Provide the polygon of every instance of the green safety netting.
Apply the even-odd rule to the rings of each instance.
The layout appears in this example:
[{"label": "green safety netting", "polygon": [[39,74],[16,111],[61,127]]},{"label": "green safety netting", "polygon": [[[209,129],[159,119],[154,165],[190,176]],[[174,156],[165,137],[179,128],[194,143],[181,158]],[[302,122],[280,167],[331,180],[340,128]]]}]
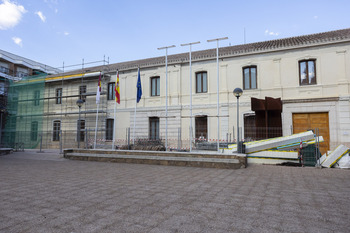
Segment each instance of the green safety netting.
[{"label": "green safety netting", "polygon": [[2,143],[4,147],[21,148],[33,149],[38,147],[40,142],[40,135],[42,131],[43,123],[43,113],[45,101],[45,82],[46,74],[42,74],[40,75],[25,77],[20,81],[10,81],[10,83],[7,94],[7,112],[5,121],[5,128],[2,135]]}]

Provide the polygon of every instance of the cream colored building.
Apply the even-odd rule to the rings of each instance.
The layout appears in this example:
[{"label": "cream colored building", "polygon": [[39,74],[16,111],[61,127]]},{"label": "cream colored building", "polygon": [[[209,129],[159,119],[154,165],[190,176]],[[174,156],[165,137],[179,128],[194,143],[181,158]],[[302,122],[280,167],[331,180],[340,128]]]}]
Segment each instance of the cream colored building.
[{"label": "cream colored building", "polygon": [[[280,98],[282,104],[281,123],[283,135],[289,135],[294,131],[318,128],[325,141],[325,150],[333,149],[340,144],[350,145],[350,96],[349,92],[350,76],[350,29],[336,31],[256,43],[219,48],[219,126],[220,141],[236,136],[236,119],[237,101],[232,92],[237,87],[243,88],[243,94],[239,100],[240,109],[239,120],[244,139],[248,131],[244,128],[249,119],[254,119],[254,112],[251,106],[251,98],[265,99],[265,97]],[[88,131],[90,142],[93,137],[96,123],[96,90],[100,70],[102,74],[102,84],[103,90],[99,107],[98,134],[98,142],[113,138],[112,124],[115,128],[117,145],[126,140],[126,129],[131,127],[131,138],[133,138],[135,104],[136,104],[137,67],[140,67],[143,96],[137,106],[135,138],[166,138],[165,118],[166,92],[165,57],[147,59],[87,68],[73,72],[48,76],[46,80],[45,95],[48,100],[45,104],[44,111],[45,120],[43,127],[48,133],[48,140],[53,147],[60,141],[51,134],[59,122],[61,131],[72,131],[69,142],[76,140],[78,109],[75,102],[83,95],[86,100],[81,109],[81,119],[85,120],[84,127]],[[189,53],[168,55],[168,133],[169,147],[177,147],[179,136],[183,147],[188,148],[190,119],[193,123],[193,136],[198,138],[200,134],[209,141],[216,140],[218,135],[217,120],[217,74],[216,49],[192,52],[192,90],[190,85]],[[119,71],[121,104],[117,106],[115,122],[113,93],[110,89],[115,81],[117,68]],[[192,100],[193,118],[190,118],[190,95],[192,91]],[[79,86],[85,86],[84,94],[79,93]],[[59,102],[59,95],[63,96]]]}]

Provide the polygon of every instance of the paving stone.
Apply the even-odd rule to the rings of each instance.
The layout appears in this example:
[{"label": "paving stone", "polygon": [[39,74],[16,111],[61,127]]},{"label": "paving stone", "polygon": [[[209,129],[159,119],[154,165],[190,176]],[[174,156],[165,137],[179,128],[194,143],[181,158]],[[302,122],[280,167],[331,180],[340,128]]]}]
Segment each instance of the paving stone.
[{"label": "paving stone", "polygon": [[165,167],[154,165],[126,164],[66,160],[56,151],[48,151],[41,153],[34,151],[17,152],[0,157],[0,232],[124,232],[304,232],[347,232],[350,227],[349,219],[350,199],[350,170],[285,167],[255,165],[244,169],[234,170],[187,167]]}]

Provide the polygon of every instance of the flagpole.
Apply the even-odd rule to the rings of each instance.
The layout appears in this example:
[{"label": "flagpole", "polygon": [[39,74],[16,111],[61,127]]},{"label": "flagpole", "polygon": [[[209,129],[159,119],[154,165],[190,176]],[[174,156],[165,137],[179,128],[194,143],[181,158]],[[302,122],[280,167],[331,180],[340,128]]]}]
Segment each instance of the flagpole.
[{"label": "flagpole", "polygon": [[189,61],[190,79],[190,152],[192,152],[192,137],[193,139],[192,130],[192,64],[191,60],[192,46],[194,44],[198,44],[201,42],[197,41],[199,42],[194,42],[185,44],[181,44],[181,46],[188,46],[190,47],[189,56]]},{"label": "flagpole", "polygon": [[134,118],[133,136],[133,145],[135,142],[135,136],[136,120],[136,114],[137,104],[140,100],[142,95],[142,90],[141,81],[140,72],[140,68],[138,68],[137,83],[136,88],[137,86],[137,94],[135,103]]},{"label": "flagpole", "polygon": [[133,132],[133,145],[135,142],[135,134],[136,120],[136,116],[137,102],[137,97],[135,101],[134,117]]},{"label": "flagpole", "polygon": [[96,98],[97,109],[96,118],[95,132],[94,149],[96,149],[97,134],[98,118],[99,106],[100,100],[101,84],[101,71],[100,73],[99,80],[97,89]]},{"label": "flagpole", "polygon": [[172,48],[177,46],[174,45],[170,45],[172,46],[168,46],[159,48],[157,49],[160,50],[165,49],[166,51],[165,61],[166,69],[166,119],[166,135],[165,144],[166,152],[168,149],[168,67],[167,62],[168,48]]},{"label": "flagpole", "polygon": [[116,147],[114,147],[115,143],[115,131],[116,117],[116,107],[117,103],[115,100],[114,107],[114,115],[113,130],[113,135],[112,150]]},{"label": "flagpole", "polygon": [[98,120],[98,114],[99,108],[99,104],[98,102],[97,107],[96,119],[95,134],[94,145],[94,149],[96,149],[97,134],[97,130]]},{"label": "flagpole", "polygon": [[225,38],[219,38],[208,40],[206,41],[208,42],[212,42],[216,41],[217,43],[216,53],[217,69],[217,149],[219,152],[219,147],[220,133],[220,129],[219,106],[219,41],[222,40],[228,39],[228,37],[223,37]]},{"label": "flagpole", "polygon": [[116,132],[116,109],[117,103],[120,104],[120,95],[119,78],[119,71],[117,68],[116,74],[116,78],[114,90],[115,97],[114,114],[113,131],[113,138],[112,149],[114,149]]}]

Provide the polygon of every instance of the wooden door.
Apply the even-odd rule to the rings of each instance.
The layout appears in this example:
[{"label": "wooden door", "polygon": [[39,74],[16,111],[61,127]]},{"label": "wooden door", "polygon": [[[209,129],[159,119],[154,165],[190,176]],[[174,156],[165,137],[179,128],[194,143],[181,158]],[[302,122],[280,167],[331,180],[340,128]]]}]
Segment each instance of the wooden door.
[{"label": "wooden door", "polygon": [[329,149],[330,140],[329,131],[329,121],[328,112],[322,112],[320,113],[293,113],[293,133],[298,133],[303,132],[307,130],[313,130],[316,128],[320,129],[319,130],[319,135],[323,137],[324,141],[324,142],[320,143],[320,150],[321,154],[322,154],[326,153]]}]

